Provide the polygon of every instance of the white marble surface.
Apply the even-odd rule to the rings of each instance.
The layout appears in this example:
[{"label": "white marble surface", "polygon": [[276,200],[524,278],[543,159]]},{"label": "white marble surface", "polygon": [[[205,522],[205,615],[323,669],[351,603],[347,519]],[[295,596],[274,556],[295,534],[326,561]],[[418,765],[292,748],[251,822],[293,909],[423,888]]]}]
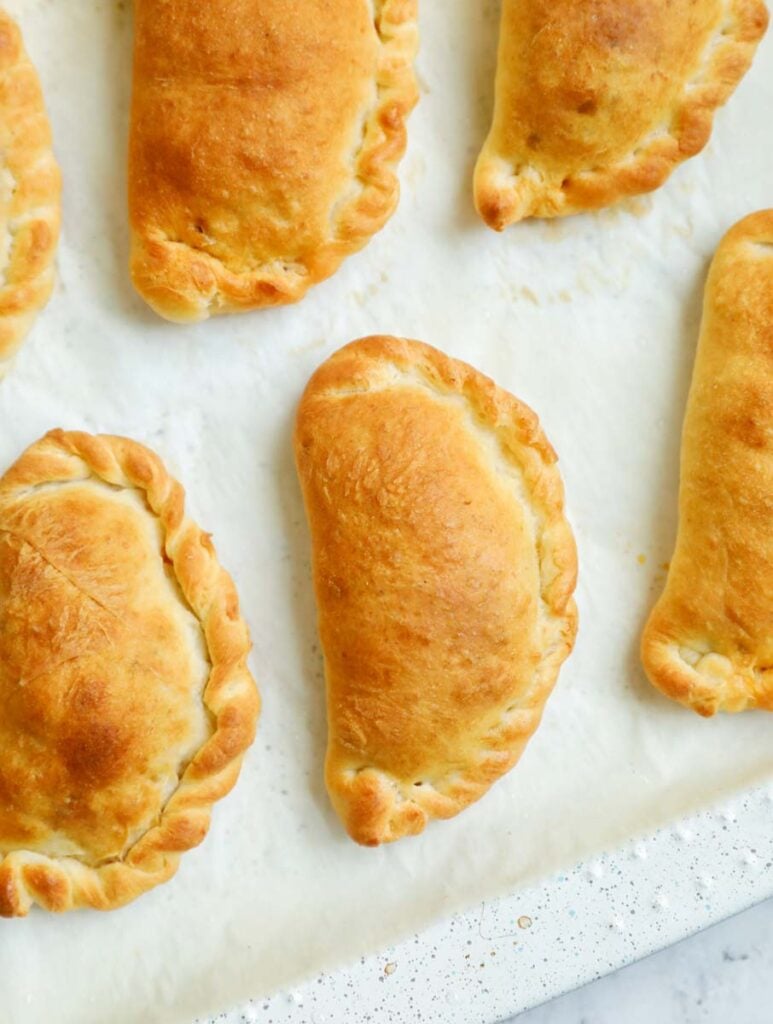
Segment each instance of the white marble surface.
[{"label": "white marble surface", "polygon": [[730,1020],[743,1024],[770,1024],[773,1019],[773,903],[772,899],[618,972],[514,1018],[517,1024],[683,1024],[726,1024]]}]

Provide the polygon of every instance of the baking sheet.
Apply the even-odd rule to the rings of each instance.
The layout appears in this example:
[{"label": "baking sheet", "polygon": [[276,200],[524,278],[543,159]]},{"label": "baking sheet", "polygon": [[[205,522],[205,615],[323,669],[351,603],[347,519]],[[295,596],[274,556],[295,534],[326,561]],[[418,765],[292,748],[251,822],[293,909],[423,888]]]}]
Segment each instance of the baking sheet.
[{"label": "baking sheet", "polygon": [[492,1024],[623,967],[773,895],[773,788],[768,785],[747,791],[615,849],[499,899],[478,904],[388,948],[269,997],[257,997],[210,1018],[206,1024],[417,1024]]},{"label": "baking sheet", "polygon": [[[637,662],[638,631],[663,579],[674,536],[679,435],[708,261],[724,229],[747,211],[773,203],[773,148],[768,137],[773,106],[773,35],[763,42],[755,66],[719,119],[709,150],[680,169],[662,191],[599,215],[518,226],[500,238],[480,225],[470,205],[470,174],[489,118],[498,4],[454,0],[422,6],[421,104],[412,118],[401,208],[384,232],[297,307],[181,328],[160,323],[132,293],[126,273],[125,162],[131,35],[130,6],[120,0],[11,0],[44,79],[66,185],[58,292],[0,390],[0,462],[5,465],[51,425],[125,433],[154,446],[187,487],[190,511],[214,536],[222,560],[236,578],[256,646],[252,664],[265,701],[260,731],[236,791],[217,808],[206,844],[184,857],[177,879],[124,910],[0,922],[0,1022],[185,1022],[375,950],[457,908],[499,895],[773,774],[772,720],[760,713],[703,722],[650,691]],[[346,839],[327,803],[321,779],[324,733],[322,672],[310,589],[308,541],[289,446],[293,407],[313,367],[347,340],[375,331],[417,336],[475,364],[537,409],[560,457],[581,557],[580,637],[538,733],[517,770],[459,818],[384,850],[360,850]]]}]

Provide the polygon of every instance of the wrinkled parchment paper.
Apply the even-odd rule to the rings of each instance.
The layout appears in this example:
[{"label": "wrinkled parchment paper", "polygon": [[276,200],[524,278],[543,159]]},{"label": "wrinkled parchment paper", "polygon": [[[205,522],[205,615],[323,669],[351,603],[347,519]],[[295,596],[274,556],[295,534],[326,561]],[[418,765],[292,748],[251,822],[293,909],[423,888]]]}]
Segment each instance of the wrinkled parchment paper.
[{"label": "wrinkled parchment paper", "polygon": [[[65,214],[58,291],[0,390],[0,463],[7,466],[26,445],[54,425],[127,434],[156,448],[187,487],[190,511],[214,536],[223,563],[235,574],[256,646],[252,662],[265,702],[260,732],[236,791],[215,812],[212,831],[202,848],[185,856],[177,878],[124,910],[0,922],[0,1023],[5,1024],[180,1024],[370,952],[452,911],[492,897],[773,773],[773,718],[758,713],[706,722],[664,700],[646,684],[636,655],[640,627],[663,579],[674,536],[679,437],[708,260],[724,230],[746,212],[773,203],[773,33],[762,45],[755,66],[719,119],[708,151],[679,170],[662,191],[593,217],[521,225],[498,237],[479,224],[471,206],[470,177],[491,108],[498,4],[455,0],[422,4],[421,103],[411,121],[400,209],[382,235],[298,306],[182,328],[163,324],[132,293],[126,271],[125,163],[132,12],[128,0],[10,0],[43,76],[65,179]],[[326,800],[321,777],[325,732],[322,671],[310,585],[308,539],[291,457],[290,434],[294,406],[312,369],[339,345],[371,331],[419,337],[477,365],[534,407],[559,453],[581,554],[580,637],[537,735],[517,769],[474,808],[414,839],[378,851],[357,848],[345,837]]]}]

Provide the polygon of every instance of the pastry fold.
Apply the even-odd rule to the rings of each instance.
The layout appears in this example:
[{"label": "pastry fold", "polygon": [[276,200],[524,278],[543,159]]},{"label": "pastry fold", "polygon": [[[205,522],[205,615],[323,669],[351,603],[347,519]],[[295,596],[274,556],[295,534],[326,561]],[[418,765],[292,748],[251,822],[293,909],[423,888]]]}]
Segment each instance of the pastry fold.
[{"label": "pastry fold", "polygon": [[621,198],[657,189],[679,163],[702,150],[710,137],[714,113],[728,98],[748,68],[768,22],[763,0],[503,0],[493,125],[475,168],[474,199],[482,219],[497,231],[525,217],[553,217],[608,206]]},{"label": "pastry fold", "polygon": [[476,370],[416,341],[374,336],[344,347],[317,370],[307,387],[297,415],[294,449],[312,536],[314,578],[327,683],[329,736],[325,778],[330,796],[352,839],[370,846],[420,832],[429,819],[451,817],[482,796],[497,779],[514,766],[540,720],[548,696],[575,639],[576,553],[555,456],[533,412]]},{"label": "pastry fold", "polygon": [[7,372],[11,358],[21,345],[37,314],[49,299],[54,284],[54,260],[60,226],[60,172],[52,151],[51,131],[37,74],[25,50],[20,30],[8,14],[0,10],[0,378]]},{"label": "pastry fold", "polygon": [[755,708],[773,709],[773,209],[748,216],[729,231],[718,248],[707,281],[703,319],[683,433],[678,534],[664,592],[656,604],[645,629],[641,647],[644,666],[651,682],[668,696],[704,715]]},{"label": "pastry fold", "polygon": [[195,0],[136,0],[134,78],[130,139],[129,200],[132,237],[131,272],[136,289],[157,313],[173,321],[197,321],[213,315],[298,301],[311,286],[332,274],[346,256],[361,248],[394,212],[400,190],[395,170],[406,144],[405,120],[417,97],[411,62],[417,45],[416,0],[222,0],[216,5]]}]

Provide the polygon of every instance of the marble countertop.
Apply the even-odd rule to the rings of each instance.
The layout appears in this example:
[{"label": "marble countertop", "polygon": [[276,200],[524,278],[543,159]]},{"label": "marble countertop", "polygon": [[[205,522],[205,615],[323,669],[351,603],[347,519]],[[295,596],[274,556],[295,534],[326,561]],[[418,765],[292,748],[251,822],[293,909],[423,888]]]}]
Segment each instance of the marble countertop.
[{"label": "marble countertop", "polygon": [[770,900],[618,972],[514,1018],[517,1024],[683,1024],[726,1024],[731,1020],[741,1024],[770,1024],[773,1019],[773,900]]}]

